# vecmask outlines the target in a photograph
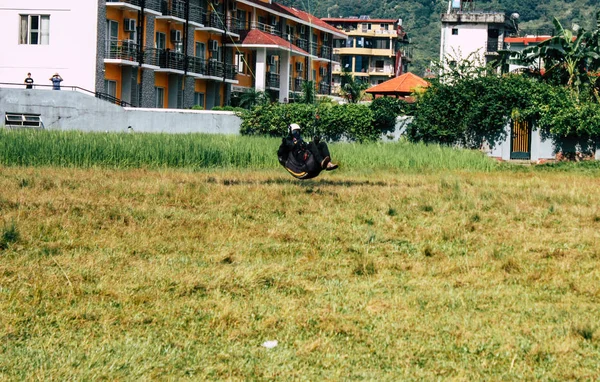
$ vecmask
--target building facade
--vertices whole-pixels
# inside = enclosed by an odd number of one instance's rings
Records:
[[[347,34],[347,39],[336,39],[334,45],[334,55],[333,80],[334,92],[338,93],[341,86],[343,72],[348,71],[356,79],[372,86],[379,84],[407,72],[411,57],[409,45],[409,38],[403,28],[401,19],[372,19],[368,16],[345,18],[323,18],[322,20],[338,30]]]
[[[460,60],[469,59],[478,65],[483,66],[494,60],[498,59],[498,51],[504,49],[504,41],[510,26],[506,24],[505,13],[499,12],[477,11],[473,0],[449,0],[447,12],[441,15],[441,29],[440,62],[444,65],[453,65]]]
[[[344,34],[305,12],[265,0],[54,0],[23,0],[15,4],[0,3],[0,34],[4,52],[0,60],[0,83],[20,83],[30,71],[36,88],[50,84],[49,78],[57,71],[64,78],[63,85],[76,86],[122,104],[150,108],[189,108],[196,105],[206,109],[228,104],[233,93],[252,89],[268,91],[276,99],[282,102],[301,89],[305,81],[313,81],[319,93],[330,94],[333,41],[337,38],[346,38]]]

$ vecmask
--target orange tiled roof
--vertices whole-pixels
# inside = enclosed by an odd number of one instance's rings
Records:
[[[419,87],[425,87],[429,86],[429,82],[412,73],[406,73],[370,88],[365,92],[372,94],[409,94]]]
[[[545,41],[551,38],[551,36],[537,36],[533,37],[507,37],[503,40],[507,43],[520,43],[525,45],[529,45],[531,43],[537,43]]]
[[[307,56],[311,55],[304,50],[277,36],[261,31],[257,29],[254,29],[249,32],[240,45],[243,47],[247,45],[258,45],[275,46],[284,49],[288,50],[290,49],[294,52]]]

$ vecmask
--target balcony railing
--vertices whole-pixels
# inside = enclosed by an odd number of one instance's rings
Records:
[[[236,34],[241,34],[241,32],[245,30],[245,25],[243,21],[235,17],[228,17],[226,22],[227,26],[227,30]]]
[[[187,67],[188,72],[189,72],[201,75],[205,75],[207,72],[207,62],[204,58],[190,56],[189,58],[188,56],[188,69]]]
[[[105,59],[114,59],[132,61],[137,61],[138,45],[132,40],[108,40],[105,45]]]
[[[310,45],[310,51],[309,53],[315,56],[317,56],[318,52],[318,44],[314,42],[313,41]]]
[[[156,66],[158,67],[159,65],[160,50],[155,48],[148,48],[143,50],[144,64],[146,64]]]
[[[216,29],[225,30],[225,24],[224,26],[225,18],[225,17],[223,13],[213,11],[209,13],[208,12],[204,25],[207,27],[215,28]]]
[[[503,49],[503,41],[494,39],[486,41],[485,51],[486,53],[495,54],[499,51]]]
[[[181,0],[163,0],[161,4],[161,11],[163,15],[176,17],[181,19],[185,19],[185,2]]]
[[[329,46],[321,45],[320,48],[319,57],[329,59],[332,52],[332,50]]]
[[[258,22],[254,22],[250,24],[250,29],[257,29],[267,33],[281,37],[282,37],[282,34],[277,25],[271,25]]]
[[[224,70],[223,63],[220,62],[216,60],[208,60],[208,68],[207,75],[215,77],[223,77],[224,75]]]
[[[140,1],[141,0],[108,0],[106,1],[107,3],[116,2],[125,3],[130,4],[136,6],[141,6]]]
[[[319,85],[318,90],[318,94],[326,94],[326,95],[330,94],[331,90],[331,85],[326,82],[320,82]]]
[[[169,50],[162,50],[159,54],[159,66],[162,68],[177,70],[183,71],[185,68],[185,55],[181,53],[173,52]]]
[[[189,21],[204,25],[206,22],[206,14],[205,10],[201,7],[194,4],[190,4]]]
[[[280,75],[275,73],[267,72],[266,81],[266,86],[272,88],[279,88],[280,86]]]
[[[306,39],[298,38],[297,37],[295,44],[295,45],[301,49],[305,50],[306,52],[308,49],[308,42]]]
[[[237,75],[237,69],[236,65],[232,64],[226,63],[224,67],[225,74],[225,78],[230,80],[234,80],[236,75]]]
[[[305,81],[303,78],[295,78],[293,84],[293,91],[300,92],[304,91],[303,90],[303,85]]]

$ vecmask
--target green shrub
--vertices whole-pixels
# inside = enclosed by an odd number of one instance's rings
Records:
[[[403,105],[406,102],[390,97],[379,97],[372,101],[370,105],[370,108],[373,113],[373,127],[378,130],[383,134],[395,131],[396,118],[402,113]]]
[[[287,132],[287,126],[292,123],[297,123],[304,128],[304,136],[311,136],[315,133],[321,135],[327,139],[335,141],[343,139],[360,142],[378,140],[381,132],[373,126],[373,113],[368,106],[353,104],[339,105],[321,104],[317,105],[309,104],[294,103],[292,104],[270,104],[256,107],[241,114],[242,121],[241,134],[246,135],[264,135],[278,137],[285,136]]]

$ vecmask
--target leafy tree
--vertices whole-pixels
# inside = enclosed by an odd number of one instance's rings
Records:
[[[369,85],[368,83],[360,82],[355,79],[348,69],[344,69],[344,70],[341,76],[341,84],[342,82],[341,95],[350,103],[357,103],[363,99],[366,89],[368,89]]]
[[[300,96],[297,100],[297,102],[309,104],[311,104],[315,103],[316,98],[315,91],[315,85],[314,81],[305,81],[302,85],[302,92]]]
[[[254,88],[249,88],[246,92],[242,93],[240,97],[239,106],[246,109],[251,109],[258,105],[263,105],[269,103],[269,98],[267,94],[262,91],[258,91]]]

